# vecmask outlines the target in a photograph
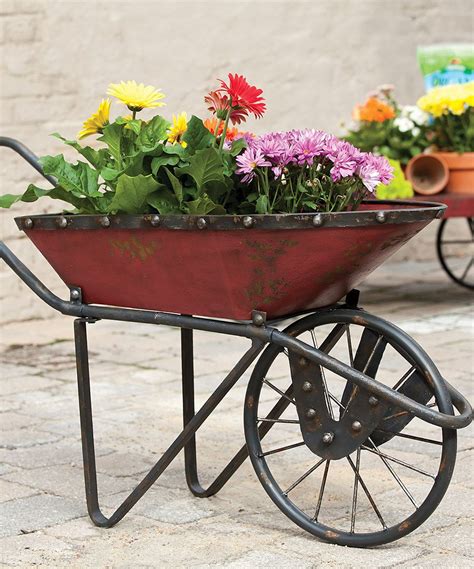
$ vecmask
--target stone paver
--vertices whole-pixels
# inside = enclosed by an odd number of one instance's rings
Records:
[[[250,464],[246,462],[219,494],[207,500],[194,498],[186,488],[181,455],[123,521],[109,531],[94,527],[88,518],[85,505],[71,320],[52,314],[49,320],[17,322],[12,307],[4,306],[5,324],[0,334],[0,383],[2,396],[0,414],[0,564],[5,567],[92,568],[213,568],[252,569],[389,567],[408,568],[472,568],[473,540],[472,502],[474,497],[472,428],[460,431],[458,463],[448,493],[434,514],[415,532],[395,543],[369,550],[343,548],[318,541],[295,526],[274,506],[258,482]],[[179,330],[101,321],[90,329],[92,385],[100,498],[104,511],[109,514],[122,501],[173,440],[182,426],[179,348]],[[362,287],[362,305],[369,311],[397,324],[421,343],[450,382],[472,397],[473,350],[473,315],[470,293],[450,284],[435,263],[385,264]],[[219,473],[219,468],[243,444],[242,411],[246,382],[243,378],[198,435],[200,468],[204,485]],[[196,402],[200,405],[249,345],[247,340],[195,333]],[[364,458],[372,490],[383,498],[384,513],[389,516],[411,505],[398,487],[384,487],[393,480],[378,457]],[[430,469],[437,446],[419,454],[415,442],[395,440],[392,446],[404,459]],[[417,498],[420,483],[413,473],[396,464],[397,471]],[[353,475],[343,471],[335,483],[340,490],[352,492]],[[336,500],[328,505],[342,519],[347,519],[347,507]],[[360,497],[359,515],[374,517],[366,498]],[[287,435],[292,437],[291,425],[270,441],[278,447]],[[292,468],[297,451],[282,461],[281,474]],[[419,424],[420,436],[433,432],[427,425]],[[320,487],[308,487],[313,495]]]

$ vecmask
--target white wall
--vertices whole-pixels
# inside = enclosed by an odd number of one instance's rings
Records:
[[[183,110],[205,116],[204,94],[230,71],[246,74],[250,82],[262,88],[268,103],[268,112],[262,120],[249,122],[247,127],[257,132],[308,126],[340,132],[340,121],[349,120],[352,107],[379,83],[395,83],[400,103],[414,102],[424,89],[415,54],[417,45],[453,41],[472,41],[471,0],[318,0],[258,1],[229,0],[203,1],[138,1],[0,0],[1,94],[0,135],[17,137],[39,154],[64,151],[57,141],[47,135],[55,131],[72,138],[104,95],[109,82],[132,79],[161,87],[167,96],[166,114]],[[55,280],[32,247],[16,230],[12,217],[30,211],[53,211],[58,205],[41,203],[0,212],[0,232],[3,239],[49,284]],[[0,266],[0,297],[18,296],[14,302],[1,304],[8,318],[27,318],[50,314],[32,295],[21,293],[23,285],[8,271]],[[20,193],[37,176],[7,149],[0,149],[0,189],[2,193]],[[427,230],[401,253],[402,257],[421,258],[434,256],[433,230]]]

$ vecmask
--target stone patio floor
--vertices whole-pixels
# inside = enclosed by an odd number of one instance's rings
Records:
[[[458,461],[451,485],[440,507],[421,528],[397,542],[368,551],[325,544],[299,530],[273,506],[258,482],[248,461],[219,494],[205,501],[192,496],[186,488],[181,454],[134,510],[112,530],[94,528],[86,514],[82,474],[71,318],[51,314],[50,320],[14,321],[14,299],[2,309],[4,325],[1,330],[0,541],[0,558],[3,567],[146,568],[304,568],[395,567],[452,568],[473,567],[473,446],[472,427],[460,432]],[[172,441],[181,426],[180,405],[179,330],[142,325],[102,322],[90,328],[91,359],[101,497],[105,511],[111,510]],[[473,318],[471,293],[450,283],[435,263],[404,263],[381,266],[361,287],[364,308],[395,323],[420,342],[445,376],[473,401]],[[243,382],[201,435],[200,468],[208,480],[242,442],[242,404],[245,388]],[[197,398],[200,403],[247,346],[247,341],[196,333]]]

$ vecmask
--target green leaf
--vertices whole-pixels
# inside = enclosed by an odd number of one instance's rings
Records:
[[[169,190],[163,186],[157,191],[150,195],[147,200],[147,203],[155,209],[162,215],[167,214],[176,213],[180,213],[179,205],[177,200],[170,190]]]
[[[260,195],[256,202],[256,210],[258,214],[264,214],[268,213],[268,199],[266,195]]]
[[[45,190],[34,185],[30,184],[25,192],[20,195],[7,194],[0,197],[0,208],[8,208],[15,203],[19,201],[31,203],[36,201],[42,197],[46,196],[51,198],[56,199],[69,203],[75,207],[81,212],[86,213],[95,211],[89,200],[83,199],[76,197],[71,193],[59,187]]]
[[[175,155],[165,154],[160,156],[153,158],[151,164],[151,169],[154,176],[158,175],[157,174],[159,169],[163,166],[174,166],[178,164],[179,160],[179,156]]]
[[[102,136],[97,139],[103,141],[108,147],[110,153],[116,161],[120,168],[121,167],[122,161],[121,151],[122,141],[122,137],[123,125],[115,123],[113,123],[104,127]]]
[[[109,206],[110,212],[138,213],[144,213],[148,202],[149,197],[160,185],[155,181],[151,175],[146,176],[140,175],[133,177],[123,174],[118,179],[116,192]]]
[[[247,144],[245,139],[243,138],[239,138],[241,139],[234,140],[231,147],[230,152],[230,154],[234,157],[238,155],[243,149],[247,147]]]
[[[99,172],[87,164],[79,161],[76,165],[66,162],[63,155],[56,156],[46,156],[41,158],[40,162],[43,168],[44,173],[54,176],[57,180],[59,186],[76,196],[99,197],[102,195],[98,190],[99,186],[98,181]]]
[[[215,138],[211,132],[205,127],[201,119],[193,115],[187,125],[187,129],[182,138],[183,141],[187,143],[186,151],[190,155],[194,154],[197,151],[210,147],[215,142]]]
[[[117,179],[120,174],[122,174],[122,171],[112,168],[108,167],[104,167],[100,172],[100,176],[106,181],[113,181]]]
[[[181,203],[183,199],[183,189],[182,185],[180,181],[174,174],[170,172],[168,168],[165,168],[165,171],[171,184],[173,192],[178,200],[179,203]]]
[[[188,154],[187,153],[187,149],[183,147],[179,144],[169,144],[163,146],[163,152],[167,154],[180,156],[179,157],[182,159],[186,159]]]
[[[187,209],[189,214],[194,215],[205,215],[216,209],[223,206],[217,206],[207,195],[203,195],[195,200],[186,202]]]
[[[136,145],[139,151],[144,152],[149,152],[155,150],[167,137],[167,131],[170,125],[169,121],[158,115],[157,115],[143,126],[136,141]]]
[[[217,150],[213,148],[205,148],[207,149],[197,151],[189,160],[189,165],[175,170],[180,174],[187,174],[193,178],[196,183],[198,190],[202,191],[206,184],[213,182],[224,182],[224,176],[223,174],[224,168],[221,158]]]
[[[61,140],[66,144],[72,147],[77,151],[93,166],[98,170],[104,167],[107,163],[109,159],[109,154],[107,149],[102,149],[96,150],[91,147],[87,146],[84,147],[75,140],[68,140],[63,137],[58,133],[54,133],[51,135]]]

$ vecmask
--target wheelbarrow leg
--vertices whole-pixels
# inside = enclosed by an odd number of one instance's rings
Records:
[[[263,349],[264,343],[255,339],[250,347],[198,411],[189,421],[185,427],[142,480],[114,512],[110,517],[106,517],[101,511],[99,506],[93,428],[86,325],[88,320],[80,317],[74,323],[79,402],[86,498],[88,510],[90,516],[95,525],[102,527],[111,527],[121,520],[151,487],[181,451],[194,436],[196,432],[216,408],[225,396],[249,367]]]
[[[213,496],[222,488],[248,457],[247,445],[245,443],[206,490],[200,483],[197,466],[197,459],[196,438],[194,434],[184,448],[185,468],[186,479],[189,489],[195,496],[203,498]],[[194,363],[193,340],[193,329],[181,329],[182,369],[183,403],[183,422],[185,427],[195,415],[194,394]],[[290,403],[294,387],[291,384],[286,392],[267,415],[267,419],[278,419]],[[261,440],[276,423],[264,422],[259,429],[259,436]]]

